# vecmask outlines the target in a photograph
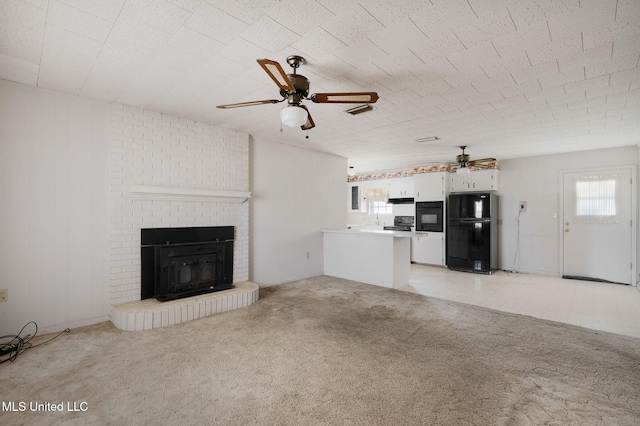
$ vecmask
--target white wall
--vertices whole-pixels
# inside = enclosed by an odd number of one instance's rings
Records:
[[[322,229],[346,227],[346,177],[347,164],[344,158],[262,140],[252,140],[250,144],[251,170],[251,188],[252,194],[250,216],[251,239],[252,243],[250,254],[250,279],[259,284],[276,284],[323,274],[323,260]]]
[[[235,226],[233,282],[247,281],[249,273],[249,209],[248,204],[202,201],[173,201],[157,199],[137,199],[130,196],[129,191],[132,186],[147,186],[183,189],[234,191],[247,192],[249,185],[249,134],[224,129],[206,124],[121,104],[114,104],[111,109],[111,143],[110,234],[110,304],[140,300],[140,228],[216,226]]]
[[[500,228],[500,268],[544,275],[552,275],[556,276],[561,274],[560,257],[560,221],[562,217],[560,210],[560,172],[569,170],[638,164],[639,157],[638,146],[578,152],[573,153],[533,157],[500,161],[500,217],[502,224]],[[515,258],[518,225],[517,221],[519,201],[527,201],[527,212],[520,215],[520,234],[519,267]],[[557,218],[551,216],[556,212]]]
[[[108,105],[11,83],[0,81],[0,288],[9,289],[9,302],[0,304],[0,335],[15,334],[29,321],[35,321],[42,332],[107,320],[109,313],[107,277],[108,169]]]
[[[247,134],[119,104],[111,105],[12,83],[0,81],[0,255],[0,289],[9,289],[9,302],[0,304],[0,335],[17,333],[28,320],[37,322],[41,333],[108,320],[111,304],[140,299],[140,227],[210,226],[231,225],[236,226],[236,241],[234,245],[234,282],[248,280],[249,232],[249,205],[222,202],[138,200],[128,196],[131,185],[247,192],[249,185],[249,139]]]

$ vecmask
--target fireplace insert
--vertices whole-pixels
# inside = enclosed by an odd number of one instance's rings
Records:
[[[160,301],[165,301],[232,288],[233,270],[233,246],[235,233],[233,225],[221,227],[161,228],[141,229],[141,299],[154,298]]]

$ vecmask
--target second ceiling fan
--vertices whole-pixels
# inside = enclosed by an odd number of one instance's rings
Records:
[[[296,73],[297,68],[306,62],[304,58],[296,55],[287,57],[287,62],[293,69],[293,74],[286,74],[278,62],[267,59],[257,59],[258,63],[280,89],[281,99],[270,99],[237,103],[232,104],[218,105],[217,108],[225,109],[257,105],[279,103],[286,100],[289,105],[281,110],[281,120],[283,124],[292,127],[300,126],[302,130],[308,130],[316,126],[306,106],[301,101],[308,99],[315,103],[356,103],[360,104],[375,103],[379,98],[377,92],[353,92],[331,93],[316,93],[309,96],[309,80],[302,75]]]
[[[465,153],[466,146],[459,146],[462,150],[462,154],[456,155],[456,162],[452,164],[458,166],[458,173],[464,173],[469,171],[471,167],[482,169],[494,168],[492,163],[498,161],[494,158],[486,158],[471,160],[470,159],[469,155]]]

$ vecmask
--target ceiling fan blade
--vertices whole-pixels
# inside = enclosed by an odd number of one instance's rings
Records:
[[[300,104],[299,106],[307,111],[308,116],[307,117],[307,122],[303,125],[301,127],[302,130],[307,130],[311,129],[315,127],[315,124],[310,114],[310,113],[305,105]]]
[[[275,100],[271,99],[273,100],[264,100],[245,102],[231,104],[219,105],[216,107],[222,109],[227,109],[241,107],[257,105],[274,103],[278,103],[283,101],[285,99],[279,100]]]
[[[481,159],[476,159],[469,161],[472,163],[476,163],[491,162],[498,161],[494,158],[485,158]]]
[[[377,92],[346,92],[342,93],[318,93],[311,95],[310,99],[316,103],[375,103],[379,98]]]
[[[295,89],[281,66],[278,62],[272,60],[266,59],[258,59],[257,61],[264,70],[279,87],[284,90],[289,91],[295,91]]]
[[[468,167],[472,167],[480,169],[491,169],[492,167],[492,165],[484,163],[474,163],[472,162],[468,164]]]

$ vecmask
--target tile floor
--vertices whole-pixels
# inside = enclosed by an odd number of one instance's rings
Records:
[[[491,275],[476,274],[453,271],[449,269],[412,264],[410,283],[399,289],[428,296],[470,304],[507,312],[520,314],[640,338],[640,291],[637,287],[614,284],[562,279],[557,277],[510,273],[499,271]]]

